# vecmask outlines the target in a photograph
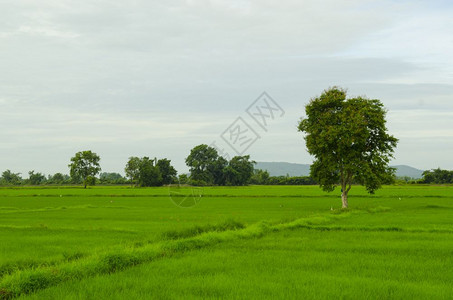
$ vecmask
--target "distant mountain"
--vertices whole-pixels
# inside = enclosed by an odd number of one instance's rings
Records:
[[[310,164],[303,164],[283,162],[256,162],[255,169],[267,170],[271,176],[286,176],[287,174],[290,176],[308,176],[310,172]],[[397,168],[396,175],[400,177],[406,176],[414,178],[422,178],[423,171],[406,165],[398,165],[393,167]]]
[[[310,172],[310,164],[303,164],[283,162],[256,162],[255,169],[267,170],[271,176],[286,176],[287,174],[290,176],[308,176]]]
[[[398,165],[396,166],[392,166],[395,167],[397,169],[396,172],[396,176],[401,177],[407,176],[410,177],[415,178],[417,179],[422,178],[422,174],[424,171],[405,165]]]

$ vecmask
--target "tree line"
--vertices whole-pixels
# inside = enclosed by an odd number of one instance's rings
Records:
[[[443,170],[439,168],[435,169],[429,170],[423,172],[423,178],[420,183],[435,184],[452,184],[453,182],[453,171],[445,170]]]
[[[200,186],[216,185],[221,186],[238,186],[250,184],[261,185],[308,185],[317,183],[310,176],[272,176],[265,170],[254,169],[255,162],[247,155],[234,157],[229,161],[219,155],[215,148],[202,144],[193,148],[185,161],[190,170],[190,174],[182,174],[178,175],[176,170],[171,164],[171,160],[166,158],[130,157],[125,166],[125,177],[118,173],[101,172],[100,157],[90,150],[78,152],[72,157],[68,166],[70,175],[59,173],[46,176],[40,172],[30,171],[28,179],[23,179],[19,173],[14,173],[9,170],[4,171],[0,179],[0,185],[62,185],[81,184],[85,187],[91,185],[102,184],[106,185],[110,184],[115,185],[129,184],[138,187],[161,186],[171,184],[186,184]]]
[[[33,171],[28,172],[29,178],[24,180],[19,173],[15,173],[9,170],[3,171],[0,178],[0,185],[76,185],[83,184],[85,187],[89,185],[124,185],[128,184],[138,187],[161,186],[170,184],[209,185],[226,185],[235,186],[251,184],[256,185],[314,185],[319,184],[312,176],[270,176],[268,170],[254,169],[255,162],[251,160],[249,156],[235,156],[229,161],[219,155],[216,149],[203,144],[193,148],[185,162],[190,169],[190,173],[177,175],[177,171],[171,164],[171,160],[164,158],[160,159],[145,157],[130,157],[125,166],[125,176],[114,172],[102,172],[99,164],[100,158],[97,154],[90,151],[78,152],[71,160],[70,167],[70,175],[59,173],[47,176],[42,173]],[[390,184],[395,181],[399,184],[409,183],[414,184],[453,184],[453,171],[445,170],[439,168],[425,171],[422,179],[395,177],[385,183]]]
[[[311,99],[305,107],[305,116],[300,119],[297,128],[304,136],[308,153],[314,157],[314,161],[310,168],[310,178],[271,177],[263,171],[254,171],[254,163],[248,155],[234,157],[229,161],[219,155],[215,149],[204,144],[194,147],[186,159],[186,163],[190,170],[190,175],[182,174],[178,176],[168,159],[156,159],[131,157],[126,165],[127,182],[136,186],[156,186],[177,182],[198,185],[244,185],[249,183],[262,184],[294,184],[317,183],[323,190],[331,192],[337,187],[341,188],[342,208],[348,208],[348,194],[354,184],[364,185],[369,194],[395,179],[395,169],[389,166],[389,161],[393,158],[398,139],[388,133],[386,125],[386,110],[380,100],[363,97],[348,98],[346,90],[338,87],[333,87],[323,91],[321,95]],[[63,182],[68,180],[81,182],[85,186],[104,180],[124,180],[120,177],[110,174],[103,177],[95,177],[100,173],[99,156],[89,151],[82,151],[71,158],[69,178],[59,173],[47,178],[41,173],[29,172],[28,183],[40,183],[44,181]],[[437,169],[423,172],[423,183],[452,183],[452,171]],[[19,184],[23,181],[19,174],[6,170],[2,175],[0,184]]]
[[[250,180],[250,184],[259,185],[314,185],[318,184],[312,177],[308,176],[288,176],[290,175],[282,176],[271,176],[267,170],[255,169],[253,174]]]
[[[28,179],[23,179],[20,173],[15,173],[9,170],[4,171],[0,179],[0,185],[34,185],[53,184],[57,185],[68,184],[81,184],[85,187],[98,184],[128,184],[139,187],[161,186],[176,183],[196,185],[230,185],[234,186],[245,185],[249,183],[254,173],[254,161],[250,160],[250,156],[235,156],[229,161],[219,155],[215,148],[202,144],[193,148],[185,161],[190,170],[190,174],[182,174],[178,176],[176,169],[171,164],[171,160],[164,158],[160,159],[147,157],[129,157],[124,170],[126,175],[125,177],[118,173],[101,172],[100,156],[90,150],[77,152],[70,160],[69,169],[69,175],[58,173],[46,176],[42,172],[30,171]]]

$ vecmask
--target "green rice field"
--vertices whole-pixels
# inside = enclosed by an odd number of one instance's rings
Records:
[[[387,186],[370,196],[362,187],[354,186],[350,194],[350,210],[342,211],[339,191],[326,193],[316,186],[280,186],[206,187],[202,189],[183,188],[181,193],[196,205],[178,206],[180,196],[170,188],[91,187],[86,189],[75,187],[40,187],[0,188],[0,299],[310,299],[453,299],[453,186]]]

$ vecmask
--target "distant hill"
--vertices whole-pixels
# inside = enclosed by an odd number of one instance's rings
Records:
[[[422,178],[422,174],[424,171],[405,165],[398,165],[393,167],[397,168],[396,173],[397,176],[402,177],[406,176],[418,179],[421,178]]]
[[[267,170],[271,176],[286,176],[287,174],[290,176],[308,176],[310,172],[310,164],[303,164],[283,162],[256,162],[255,169]]]
[[[310,172],[310,164],[303,164],[283,162],[256,162],[255,169],[267,170],[271,176],[286,176],[287,174],[290,176],[308,176]],[[398,165],[393,167],[397,168],[396,175],[400,177],[406,176],[414,178],[422,178],[423,171],[406,165]]]

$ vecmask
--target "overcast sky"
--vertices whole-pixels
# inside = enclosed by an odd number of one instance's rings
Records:
[[[122,172],[129,156],[168,157],[180,171],[186,171],[184,160],[193,146],[214,141],[228,153],[235,154],[219,136],[240,116],[261,136],[246,152],[256,161],[282,161],[311,164],[301,133],[295,129],[308,101],[328,87],[337,85],[348,89],[349,97],[363,95],[382,101],[388,110],[388,128],[400,141],[392,164],[405,164],[422,169],[440,168],[453,169],[453,1],[337,1],[299,1],[180,0],[170,1],[132,0],[126,1],[0,0],[0,172],[7,169],[27,175],[28,171],[35,170],[46,174],[58,172],[68,173],[69,160],[77,151],[90,149],[100,155],[103,172]],[[286,113],[270,121],[265,132],[244,111],[265,90]]]

